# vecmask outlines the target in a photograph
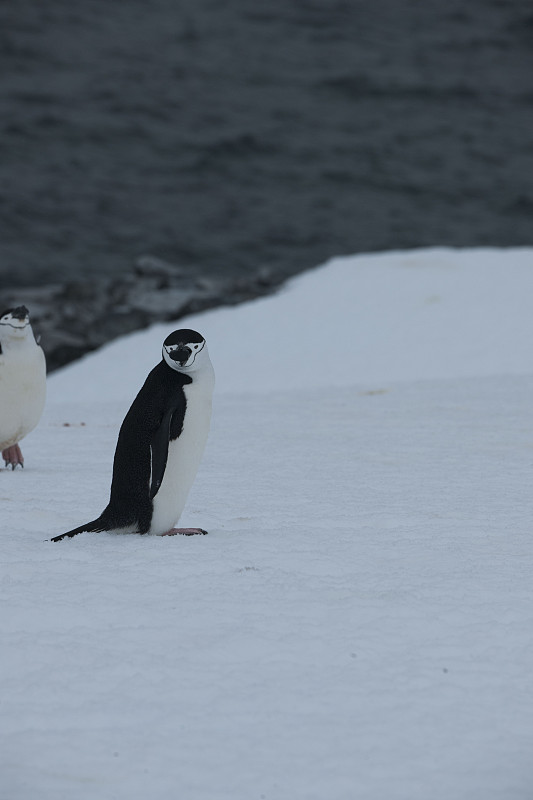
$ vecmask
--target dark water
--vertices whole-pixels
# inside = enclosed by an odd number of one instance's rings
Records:
[[[429,245],[513,245],[533,243],[533,6],[529,0],[137,0],[120,1],[4,0],[0,4],[1,99],[0,222],[0,275],[3,288],[127,273],[139,255],[148,253],[175,263],[192,275],[243,274],[265,267],[282,276],[313,266],[334,254]]]

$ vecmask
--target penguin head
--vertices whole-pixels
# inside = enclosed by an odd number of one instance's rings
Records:
[[[11,338],[21,338],[27,335],[27,329],[31,329],[28,309],[24,305],[14,308],[8,309],[0,314],[0,336]]]
[[[164,340],[162,352],[164,360],[168,366],[177,371],[187,373],[196,371],[201,369],[206,359],[208,359],[206,342],[202,335],[195,331],[190,329],[180,329],[173,332]]]

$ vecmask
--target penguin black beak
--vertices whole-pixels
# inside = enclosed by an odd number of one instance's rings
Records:
[[[29,316],[29,312],[27,308],[23,305],[12,310],[11,314],[13,318],[20,320],[24,320]]]
[[[180,346],[175,350],[169,353],[172,360],[179,362],[182,367],[191,356],[192,350],[185,346]]]

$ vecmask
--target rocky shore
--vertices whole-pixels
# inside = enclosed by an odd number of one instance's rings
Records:
[[[272,292],[280,282],[270,271],[264,269],[247,277],[205,277],[194,279],[186,275],[175,266],[153,256],[145,255],[138,259],[131,274],[107,279],[79,280],[36,288],[24,287],[1,293],[4,308],[25,304],[30,311],[33,329],[45,352],[49,372],[67,364],[118,336],[146,327],[155,322],[175,320],[188,314],[223,305],[232,305]]]

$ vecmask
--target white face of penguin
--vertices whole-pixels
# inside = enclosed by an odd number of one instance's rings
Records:
[[[209,360],[205,339],[197,332],[190,329],[180,329],[170,334],[165,340],[163,344],[163,357],[168,366],[177,371],[185,373],[193,372],[201,369],[204,364],[206,359]]]
[[[29,312],[25,306],[20,306],[3,312],[0,317],[0,336],[5,339],[10,338],[22,338],[26,336],[27,332],[30,328]]]

